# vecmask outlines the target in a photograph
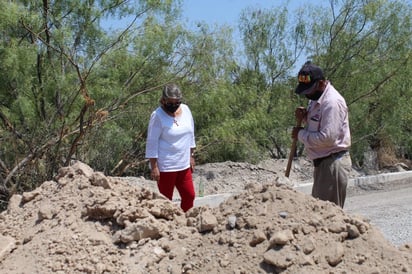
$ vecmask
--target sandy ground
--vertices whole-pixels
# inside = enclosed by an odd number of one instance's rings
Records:
[[[283,177],[285,161],[265,162],[258,165],[231,162],[212,164],[197,167],[194,176],[197,189],[205,195],[224,192],[237,193],[216,208],[196,207],[184,214],[180,209],[178,203],[169,201],[157,192],[154,182],[139,178],[120,178],[108,177],[84,164],[79,162],[61,170],[55,180],[46,182],[32,192],[13,196],[8,209],[0,214],[0,265],[0,274],[37,273],[277,273],[412,273],[412,249],[409,243],[397,248],[382,236],[379,230],[362,217],[350,215],[332,203],[319,201],[292,188],[295,184],[311,179],[311,164],[302,160],[295,163],[290,178]]]

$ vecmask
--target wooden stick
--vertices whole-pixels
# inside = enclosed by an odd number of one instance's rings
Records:
[[[292,142],[291,148],[287,165],[287,167],[285,172],[285,176],[288,177],[289,177],[292,163],[294,156],[296,152],[297,144],[297,138],[294,138]],[[299,127],[301,126],[301,121],[297,121],[296,126]]]

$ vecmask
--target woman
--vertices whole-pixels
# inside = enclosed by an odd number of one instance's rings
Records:
[[[181,196],[181,208],[185,212],[194,206],[195,192],[192,177],[192,172],[195,163],[193,156],[195,147],[194,126],[193,118],[190,110],[188,106],[181,103],[182,97],[182,93],[178,86],[174,84],[169,84],[164,87],[160,101],[160,105],[151,115],[148,128],[148,132],[146,146],[146,158],[150,160],[151,175],[152,179],[156,180],[160,192],[169,199],[172,200],[175,186]]]

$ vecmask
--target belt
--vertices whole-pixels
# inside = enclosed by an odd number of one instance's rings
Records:
[[[323,160],[333,157],[335,159],[337,159],[343,156],[347,151],[348,150],[344,150],[342,151],[336,152],[329,155],[325,157],[314,159],[313,162],[314,166],[317,167],[320,165]]]

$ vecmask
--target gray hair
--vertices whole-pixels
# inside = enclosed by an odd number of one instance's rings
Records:
[[[182,93],[179,87],[175,84],[168,84],[164,86],[162,94],[162,98],[166,99],[170,98],[171,99],[182,99]]]

